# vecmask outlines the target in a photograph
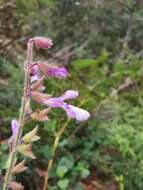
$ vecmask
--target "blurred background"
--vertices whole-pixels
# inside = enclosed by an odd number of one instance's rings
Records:
[[[6,143],[11,134],[10,129],[10,123],[12,119],[18,117],[23,85],[23,63],[26,56],[26,43],[28,39],[34,36],[44,36],[53,39],[54,47],[46,52],[41,50],[35,50],[35,59],[43,59],[53,63],[66,65],[70,73],[68,80],[48,79],[46,84],[47,88],[47,93],[51,93],[55,96],[60,96],[66,89],[74,89],[80,91],[80,97],[72,102],[75,105],[81,105],[90,112],[92,116],[87,122],[79,123],[75,121],[70,121],[67,129],[62,137],[54,160],[54,164],[50,174],[49,185],[49,190],[143,190],[143,184],[143,82],[143,0],[27,0],[0,0],[0,145],[0,171],[3,175],[5,171],[5,164],[7,157],[7,147]],[[50,114],[50,121],[40,124],[39,132],[41,136],[41,140],[35,143],[33,148],[37,159],[33,161],[28,159],[28,170],[18,176],[18,180],[22,182],[26,190],[41,190],[48,161],[51,157],[51,150],[55,135],[57,130],[61,128],[67,120],[65,114],[61,109],[53,110]],[[30,122],[24,132],[29,131],[36,124]]]

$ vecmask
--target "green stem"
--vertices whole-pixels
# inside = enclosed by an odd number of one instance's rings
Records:
[[[44,176],[44,181],[43,190],[46,190],[48,187],[48,178],[49,172],[52,167],[56,151],[59,144],[59,142],[60,138],[68,126],[68,125],[70,121],[70,119],[67,119],[67,120],[64,124],[63,126],[58,132],[55,138],[52,150],[52,158],[48,161],[48,165],[45,177]]]
[[[28,42],[27,53],[27,60],[25,64],[25,75],[24,84],[23,97],[22,99],[20,113],[18,122],[19,124],[19,126],[17,134],[15,138],[15,141],[13,151],[10,153],[9,158],[9,167],[7,169],[4,181],[3,190],[8,190],[8,184],[12,177],[12,171],[15,164],[16,157],[17,153],[17,147],[19,144],[22,134],[22,129],[25,123],[26,105],[27,102],[29,97],[27,94],[27,90],[29,89],[30,83],[30,73],[29,69],[30,65],[32,62],[32,53],[33,45],[32,41],[30,41]]]

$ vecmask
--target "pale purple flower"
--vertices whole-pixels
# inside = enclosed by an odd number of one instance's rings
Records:
[[[31,81],[38,80],[40,75],[40,71],[46,76],[54,77],[59,78],[66,78],[68,74],[68,72],[66,68],[62,66],[55,65],[46,63],[47,62],[38,62],[34,63],[31,67],[31,77],[34,79]]]
[[[52,65],[50,68],[50,65],[47,69],[47,75],[49,76],[53,76],[59,78],[66,78],[68,74],[68,71],[64,68],[66,67],[60,67],[56,66],[52,67]]]
[[[62,107],[66,112],[67,116],[70,118],[74,118],[79,121],[83,121],[87,120],[90,116],[90,113],[89,112],[85,110],[72,105],[66,104],[65,103]]]
[[[51,39],[44,37],[37,36],[37,37],[32,38],[30,41],[32,42],[33,41],[36,47],[39,48],[44,49],[48,49],[52,47],[53,45],[53,43]]]
[[[67,90],[62,96],[54,98],[49,98],[44,100],[43,103],[51,107],[57,108],[58,107],[62,107],[62,106],[64,102],[64,100],[69,100],[67,99],[71,100],[69,99],[74,99],[79,95],[78,91],[71,90]]]
[[[43,100],[43,103],[49,106],[49,107],[56,108],[62,107],[63,103],[64,102],[59,99],[61,98],[49,98],[45,100]]]
[[[67,116],[70,118],[74,118],[79,121],[83,121],[87,120],[90,116],[89,112],[88,112],[85,110],[74,106],[64,102],[64,100],[73,99],[77,97],[78,95],[78,91],[71,90],[67,90],[62,96],[55,98],[49,98],[43,101],[43,103],[49,106],[50,107],[55,108],[59,108],[59,107],[63,108],[66,112]]]
[[[19,126],[19,125],[18,121],[14,119],[14,120],[11,121],[11,124],[12,136],[13,137],[15,138],[18,132]]]
[[[41,72],[43,72],[45,76],[49,76],[59,78],[66,78],[68,74],[68,72],[66,68],[62,66],[55,65],[46,63],[47,62],[38,62],[37,64]]]

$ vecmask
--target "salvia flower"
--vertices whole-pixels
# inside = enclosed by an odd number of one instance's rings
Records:
[[[40,76],[40,70],[45,76],[49,77],[62,78],[66,78],[68,76],[68,72],[66,68],[62,66],[57,65],[49,64],[45,62],[36,62],[38,63],[34,63],[31,68],[31,82],[33,82],[37,80],[39,80]]]
[[[47,76],[59,78],[66,78],[68,76],[68,72],[66,68],[62,66],[55,65],[46,63],[47,62],[38,62],[37,65],[38,65],[40,70],[42,71],[40,72],[43,72],[45,76]]]
[[[64,103],[64,99],[65,100],[75,99],[78,95],[78,91],[72,90],[67,90],[62,96],[54,98],[53,97],[45,99],[43,102],[45,104],[51,107],[55,108],[62,107]]]
[[[73,99],[77,97],[78,95],[78,91],[71,90],[67,90],[62,96],[55,98],[49,98],[44,100],[43,103],[49,106],[50,107],[54,108],[58,108],[60,107],[64,109],[65,110],[68,117],[73,119],[74,118],[79,121],[83,121],[87,120],[90,116],[89,112],[88,112],[85,110],[69,104],[64,102],[64,100]]]
[[[44,49],[48,49],[52,47],[53,45],[53,43],[51,39],[44,37],[37,36],[37,37],[32,38],[31,41],[33,41],[36,47],[39,48]]]

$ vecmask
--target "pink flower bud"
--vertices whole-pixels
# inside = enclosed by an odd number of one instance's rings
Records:
[[[35,44],[37,48],[46,49],[48,49],[52,47],[53,45],[53,43],[51,39],[44,37],[40,37],[38,36],[31,39],[31,42],[32,40]]]

